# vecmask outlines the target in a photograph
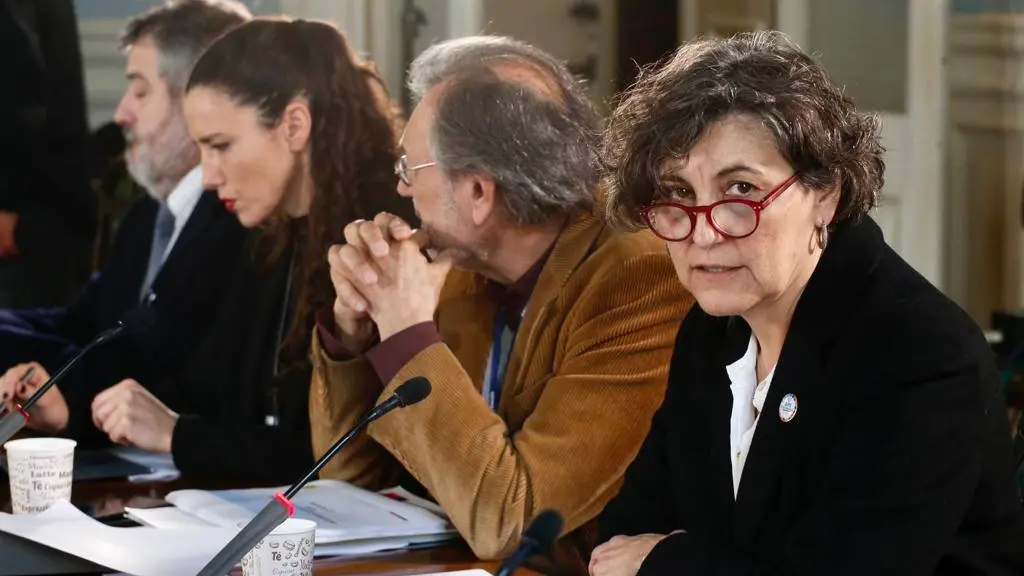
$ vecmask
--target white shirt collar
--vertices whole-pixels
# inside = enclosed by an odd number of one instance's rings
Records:
[[[166,259],[180,236],[196,206],[204,193],[202,181],[203,180],[201,168],[197,165],[179,181],[165,202],[175,219],[173,233],[162,257]]]
[[[737,495],[744,466],[772,379],[775,371],[774,367],[762,382],[758,382],[756,369],[758,348],[756,337],[751,334],[747,349],[741,358],[726,366],[727,373],[731,381],[730,385],[733,401],[730,423],[730,456],[733,472],[734,496]]]
[[[201,197],[203,191],[201,166],[197,165],[182,178],[171,192],[165,201],[169,209],[175,218],[176,227],[185,223],[188,219],[193,209]]]

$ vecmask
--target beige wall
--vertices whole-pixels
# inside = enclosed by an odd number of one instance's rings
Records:
[[[112,120],[114,111],[126,87],[125,72],[125,57],[119,49],[117,40],[120,32],[127,20],[90,19],[79,22],[79,29],[90,124],[93,129]]]
[[[484,0],[485,32],[512,36],[533,44],[568,62],[583,61],[592,52],[598,57],[597,76],[591,87],[591,95],[597,102],[603,102],[611,96],[614,88],[616,71],[616,46],[617,20],[616,2],[612,0],[598,0],[601,13],[600,21],[593,24],[583,24],[569,17],[570,0]]]
[[[417,54],[436,42],[448,38],[448,0],[417,0],[416,4],[423,12],[427,20],[426,25],[420,28],[414,47]],[[397,0],[386,0],[393,2]]]
[[[737,31],[749,29],[768,29],[774,26],[774,0],[704,0],[698,2],[697,13],[698,25],[697,32],[701,35],[717,35],[726,36]]]
[[[908,0],[812,0],[809,4],[809,48],[817,54],[835,81],[845,86],[861,108],[885,112],[902,113],[907,111],[908,15]]]
[[[794,35],[819,57],[836,81],[845,86],[863,108],[885,112],[902,113],[906,111],[907,90],[906,86],[908,54],[907,41],[908,19],[908,0],[808,0],[800,3],[804,28]],[[687,31],[701,35],[725,35],[747,29],[770,29],[779,25],[776,15],[781,0],[681,0],[680,20],[683,36]],[[686,22],[687,15],[696,19],[696,25]]]

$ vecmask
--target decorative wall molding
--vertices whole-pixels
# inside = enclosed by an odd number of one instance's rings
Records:
[[[952,121],[959,129],[990,131],[1024,132],[1024,14],[956,14],[951,18],[948,74]]]
[[[1024,14],[953,14],[951,18],[948,69],[950,104],[950,145],[948,159],[949,213],[947,224],[951,240],[947,246],[956,299],[962,303],[980,324],[988,326],[992,310],[1016,307],[1024,305],[1024,234],[1019,221],[1024,143]]]
[[[956,52],[985,53],[1024,53],[1024,14],[956,14],[951,17],[950,36],[950,44]]]

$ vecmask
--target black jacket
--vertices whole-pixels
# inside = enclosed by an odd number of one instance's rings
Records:
[[[743,355],[751,333],[740,318],[714,318],[695,307],[681,325],[673,358],[667,395],[644,445],[629,470],[622,490],[600,517],[601,542],[616,534],[687,532],[665,538],[645,560],[639,574],[770,575],[1007,575],[1024,573],[1024,521],[1011,463],[1010,434],[992,354],[976,324],[889,248],[874,221],[868,219],[838,227],[796,308],[744,468],[738,496],[734,499],[730,455],[731,391],[725,367]],[[787,423],[780,418],[780,404],[789,393],[797,396],[797,415]]]
[[[181,376],[143,384],[181,415],[174,432],[172,450],[175,463],[185,476],[267,485],[292,483],[314,463],[309,428],[308,398],[312,369],[308,353],[314,323],[311,317],[305,329],[306,339],[299,364],[286,371],[283,367],[290,364],[283,354],[275,375],[275,362],[286,327],[282,328],[282,317],[290,321],[301,281],[298,270],[301,252],[293,260],[287,250],[269,266],[252,249],[261,242],[262,230],[250,230],[244,258],[240,259],[218,317],[196,356],[187,362]],[[417,223],[410,202],[389,189],[379,191],[381,196],[365,200],[362,218],[369,219],[382,210],[397,214],[416,227]],[[292,222],[293,239],[298,228],[309,224],[303,219]]]
[[[11,143],[0,157],[0,210],[18,213],[15,237],[26,284],[17,300],[19,306],[63,306],[87,280],[91,269],[93,244],[97,222],[97,202],[87,178],[88,138],[85,91],[76,17],[72,0],[6,0],[0,3],[0,47],[4,55],[4,87],[0,92],[0,116],[6,141]]]
[[[196,348],[201,335],[208,331],[225,294],[230,273],[240,258],[244,231],[233,214],[226,211],[213,192],[204,192],[153,283],[155,321],[147,332],[128,334],[91,351],[60,385],[70,407],[69,435],[88,445],[105,437],[91,423],[91,401],[98,392],[128,377],[143,382],[175,370]],[[18,362],[36,360],[52,373],[66,360],[100,332],[111,327],[140,304],[140,290],[147,268],[158,202],[144,195],[131,207],[121,224],[105,266],[67,308],[0,311],[0,364],[4,369]]]
[[[234,270],[227,289],[228,295],[201,347],[176,376],[141,383],[181,416],[174,432],[172,450],[175,464],[185,475],[196,478],[205,477],[251,483],[288,483],[313,462],[308,431],[308,391],[311,372],[307,361],[286,371],[287,359],[279,357],[279,347],[294,309],[298,278],[298,254],[293,262],[292,247],[269,264],[257,248],[262,242],[260,230],[250,230],[243,256]],[[292,285],[291,294],[287,295],[289,279]]]

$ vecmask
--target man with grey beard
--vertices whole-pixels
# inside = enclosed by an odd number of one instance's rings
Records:
[[[69,307],[57,310],[0,311],[0,373],[0,406],[29,397],[63,362],[95,336],[141,305],[155,310],[155,324],[144,333],[124,336],[91,352],[59,386],[53,388],[32,407],[29,427],[78,439],[80,446],[106,442],[106,437],[92,425],[89,407],[96,393],[126,378],[145,380],[174,373],[214,320],[235,261],[242,256],[243,228],[212,192],[203,191],[198,149],[186,130],[181,100],[190,69],[205,49],[224,33],[252,18],[246,8],[233,0],[172,0],[129,21],[122,38],[128,84],[113,118],[124,131],[127,143],[125,160],[130,174],[146,193],[127,211],[103,268]]]

